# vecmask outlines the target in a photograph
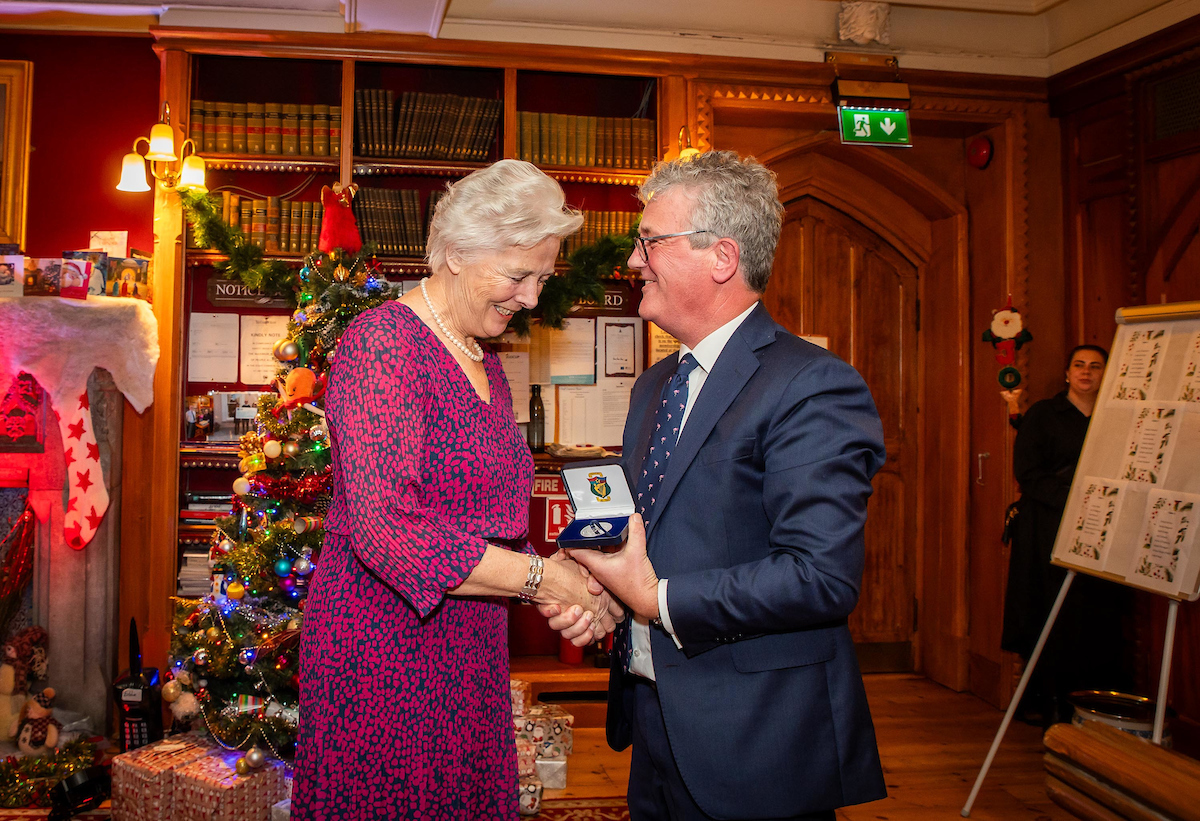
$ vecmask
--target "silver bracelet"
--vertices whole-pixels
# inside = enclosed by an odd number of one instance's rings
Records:
[[[536,596],[539,590],[543,578],[544,566],[544,559],[539,555],[533,555],[531,558],[527,579],[523,587],[517,594],[519,599],[526,602],[531,602]]]

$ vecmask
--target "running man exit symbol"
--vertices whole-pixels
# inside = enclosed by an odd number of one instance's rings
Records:
[[[870,122],[870,114],[854,114],[854,132],[856,137],[870,137],[871,133]]]

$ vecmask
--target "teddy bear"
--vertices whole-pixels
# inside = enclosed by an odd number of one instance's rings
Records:
[[[26,703],[9,729],[12,736],[16,738],[19,750],[29,756],[43,756],[53,752],[57,745],[62,724],[53,717],[51,705],[56,694],[54,688],[46,688]]]
[[[10,730],[20,711],[27,701],[30,681],[46,677],[48,636],[44,628],[33,626],[19,631],[0,651],[0,740],[11,741],[15,736]]]

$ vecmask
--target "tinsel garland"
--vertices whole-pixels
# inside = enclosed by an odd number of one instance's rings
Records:
[[[6,535],[0,539],[0,551],[4,551],[4,558],[0,568],[0,636],[7,635],[8,625],[23,601],[25,589],[31,580],[33,567],[33,547],[36,520],[33,510],[27,504],[23,512]]]
[[[64,745],[45,757],[26,756],[22,757],[9,756],[0,762],[0,808],[20,808],[32,805],[43,807],[51,805],[51,789],[61,780],[80,770],[92,766],[96,758],[96,747],[92,743],[80,740]]]

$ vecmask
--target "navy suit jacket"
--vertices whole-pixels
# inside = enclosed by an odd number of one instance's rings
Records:
[[[785,331],[760,303],[732,336],[705,381],[670,460],[647,530],[648,554],[659,577],[668,579],[668,613],[683,650],[660,628],[651,628],[653,663],[668,737],[680,772],[698,806],[719,819],[781,818],[879,799],[886,794],[872,723],[847,621],[857,602],[864,563],[863,531],[872,478],[885,459],[881,422],[869,391],[857,371],[832,354]],[[649,368],[634,385],[624,436],[625,472],[635,487],[661,391],[678,363],[674,355]],[[616,662],[611,671],[607,729],[610,745],[620,751],[632,742],[621,696],[626,674]]]

